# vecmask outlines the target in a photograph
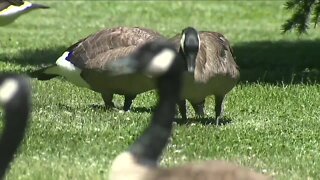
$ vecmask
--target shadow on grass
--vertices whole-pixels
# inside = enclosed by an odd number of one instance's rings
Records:
[[[123,107],[122,106],[118,106],[110,108],[106,108],[104,104],[92,104],[88,106],[90,107],[89,108],[100,111],[123,111]],[[132,107],[127,113],[133,112],[136,113],[153,113],[153,112],[155,108],[156,107]]]
[[[22,50],[21,52],[17,53],[13,56],[11,55],[13,54],[6,54],[4,53],[0,55],[0,61],[17,64],[24,66],[36,66],[38,67],[47,65],[55,63],[55,62],[62,54],[65,50],[67,48],[63,46],[59,46],[59,47],[44,49],[28,50]]]
[[[320,40],[312,41],[302,40],[300,41],[262,41],[238,43],[233,46],[237,63],[240,67],[241,77],[240,82],[260,82],[276,84],[282,83],[286,84],[297,83],[320,83]],[[65,51],[66,47],[61,46],[55,48],[47,49],[29,50],[25,50],[13,56],[10,54],[0,54],[0,61],[4,61],[11,63],[19,64],[23,66],[29,65],[32,66],[36,66],[33,70],[46,65],[54,63],[57,58]],[[29,71],[32,69],[28,69],[25,71]]]
[[[189,125],[194,124],[211,125],[216,125],[216,121],[215,118],[203,117],[196,117],[194,118],[189,118],[186,120],[185,120],[181,118],[175,118],[175,122],[179,125]],[[232,119],[231,119],[227,117],[223,117],[223,118],[219,120],[219,126],[228,125],[226,124],[232,123]]]
[[[58,105],[59,108],[67,111],[74,112],[78,111],[78,110],[83,108],[86,109],[92,109],[99,112],[111,111],[113,110],[112,108],[108,109],[106,109],[104,105],[94,104],[89,104],[82,107],[71,106],[66,104],[63,104],[59,102]]]
[[[104,104],[90,104],[88,107],[95,110],[100,111],[119,111],[123,110],[123,107],[121,106],[117,106],[110,108],[106,108]],[[155,108],[156,107],[132,107],[128,113],[132,112],[137,113],[153,113],[153,112]]]
[[[155,106],[149,107],[144,107],[140,106],[142,107],[132,107],[130,111],[132,112],[141,113],[153,113],[153,112],[155,108]]]
[[[59,102],[57,105],[59,108],[65,110],[65,111],[74,112],[76,111],[76,108],[65,104],[63,104]]]
[[[301,41],[277,41],[275,42],[269,41],[249,42],[236,44],[233,46],[237,64],[240,66],[241,77],[240,82],[262,82],[275,84],[282,83],[286,84],[305,83],[320,83],[320,40],[312,41],[303,40]]]
[[[111,112],[115,111],[114,112],[120,111],[123,109],[119,107],[110,107],[106,108],[104,104],[87,104],[84,106],[80,108],[89,109],[91,109],[95,111],[103,113],[104,112]],[[72,107],[68,105],[60,103],[58,105],[59,108],[69,111],[75,111],[79,109],[79,107]]]
[[[114,109],[110,108],[106,108],[104,104],[92,104],[88,105],[88,107],[94,110],[99,111],[110,111]]]

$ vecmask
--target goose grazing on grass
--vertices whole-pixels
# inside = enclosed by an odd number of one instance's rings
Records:
[[[183,64],[183,58],[178,54],[173,45],[167,41],[155,41],[147,43],[129,57],[115,61],[108,67],[110,72],[116,75],[126,74],[143,73],[156,78],[156,85],[159,95],[159,100],[149,125],[143,133],[133,144],[128,150],[120,154],[114,159],[109,172],[109,179],[112,180],[201,180],[208,179],[213,180],[217,179],[238,180],[262,180],[270,178],[245,168],[240,167],[221,161],[212,161],[201,163],[196,163],[178,167],[168,168],[164,168],[158,167],[158,162],[163,150],[166,146],[172,132],[173,121],[175,114],[175,105],[179,100],[182,82]]]
[[[29,12],[36,9],[46,9],[50,7],[44,5],[31,3],[31,2],[20,0],[0,0],[0,26],[3,26],[9,24],[13,22],[21,15]]]
[[[101,71],[113,61],[119,58],[124,57],[135,51],[140,46],[149,41],[156,39],[165,38],[157,32],[149,29],[136,27],[116,27],[103,30],[89,36],[70,46],[56,62],[56,64],[40,69],[31,73],[30,76],[38,79],[39,80],[49,80],[55,77],[60,76],[64,77],[69,81],[78,86],[88,88],[101,94],[106,107],[114,107],[112,100],[114,94],[126,95],[125,99],[124,108],[125,111],[129,110],[133,100],[137,94],[147,91],[153,88],[152,82],[149,78],[141,76],[129,76],[112,79],[107,79]]]
[[[238,82],[240,75],[239,69],[234,59],[233,51],[228,40],[221,34],[216,32],[202,31],[198,32],[194,27],[188,27],[182,30],[182,33],[175,36],[170,39],[175,45],[180,54],[184,57],[186,65],[186,71],[191,72],[184,77],[184,85],[182,93],[182,98],[189,100],[197,115],[204,116],[204,106],[205,98],[210,95],[215,95],[215,104],[216,124],[219,125],[219,118],[223,116],[224,108],[224,100],[226,95]],[[184,100],[179,102],[179,109],[183,118],[186,118],[186,101]]]
[[[5,123],[0,140],[0,179],[3,179],[6,173],[9,168],[10,162],[14,159],[14,155],[16,152],[24,136],[28,122],[31,106],[30,87],[27,81],[24,77],[16,75],[8,74],[0,74],[0,104],[4,107],[4,111],[5,115],[4,117]]]

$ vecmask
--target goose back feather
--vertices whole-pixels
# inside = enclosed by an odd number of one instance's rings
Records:
[[[154,31],[144,28],[140,28],[136,27],[132,28],[126,27],[117,27],[103,30],[93,35],[89,36],[80,42],[73,48],[72,53],[70,60],[74,65],[81,69],[101,69],[100,63],[106,63],[113,60],[126,56],[134,51],[138,47],[148,41],[150,41],[159,38],[163,38],[160,34]]]
[[[211,161],[194,163],[190,163],[186,165],[170,168],[160,168],[149,172],[144,179],[153,180],[271,180],[271,177],[256,172],[250,169],[233,164],[228,162],[216,160]]]

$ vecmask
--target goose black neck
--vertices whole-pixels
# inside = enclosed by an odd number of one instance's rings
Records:
[[[184,69],[186,72],[188,68],[186,67],[188,66],[187,63],[186,55],[182,49],[181,45],[178,51],[179,55],[184,59],[183,64]]]
[[[17,150],[24,136],[27,125],[31,103],[30,102],[29,85],[23,77],[17,76],[7,76],[4,78],[12,78],[17,80],[19,86],[18,90],[14,96],[14,97],[4,104],[5,122],[4,128],[2,134],[0,141],[0,179],[3,179],[9,167],[10,162],[12,161]],[[3,79],[2,75],[0,75],[1,82]]]
[[[175,113],[175,106],[180,96],[181,80],[180,74],[178,75],[173,75],[173,72],[172,75],[166,75],[159,78],[157,84],[158,88],[159,100],[157,106],[155,110],[150,124],[148,128],[144,132],[140,138],[131,146],[130,151],[138,160],[146,159],[156,163],[160,157],[171,135],[172,123],[174,119]]]

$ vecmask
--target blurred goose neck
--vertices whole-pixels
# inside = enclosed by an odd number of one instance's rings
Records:
[[[163,150],[167,143],[170,136],[171,136],[172,124],[175,114],[175,104],[177,103],[180,93],[181,84],[180,79],[180,75],[176,75],[172,73],[163,76],[159,78],[157,83],[159,96],[159,100],[155,111],[152,118],[151,123],[140,138],[131,146],[130,151],[137,159],[145,159],[149,160],[153,162],[157,162],[161,155]]]
[[[3,178],[6,172],[10,163],[14,157],[14,155],[22,140],[26,129],[29,115],[30,107],[30,94],[29,85],[25,78],[15,75],[0,75],[0,103],[4,106],[5,114],[5,124],[0,141],[0,179],[4,179]]]

